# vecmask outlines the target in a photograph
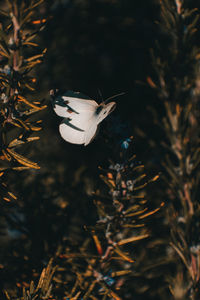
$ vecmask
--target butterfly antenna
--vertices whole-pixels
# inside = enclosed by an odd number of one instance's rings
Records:
[[[102,103],[103,99],[103,96],[101,91],[98,87],[98,93],[100,97]]]
[[[117,94],[110,97],[105,100],[104,103],[105,103],[112,99],[120,96],[125,94],[127,93],[124,92]]]

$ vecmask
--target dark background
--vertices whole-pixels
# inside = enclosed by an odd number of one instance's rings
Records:
[[[130,0],[64,0],[62,1],[46,1],[40,12],[41,16],[48,16],[47,25],[40,35],[40,47],[48,49],[44,63],[35,71],[38,82],[36,94],[45,99],[48,108],[39,114],[43,120],[43,129],[40,135],[40,140],[24,148],[24,154],[40,164],[41,169],[19,173],[14,173],[8,176],[9,185],[18,197],[18,202],[17,206],[6,208],[4,216],[4,227],[2,241],[1,258],[9,266],[0,272],[1,286],[12,288],[16,282],[30,282],[33,276],[33,268],[39,272],[42,268],[55,253],[59,244],[65,240],[71,240],[77,244],[82,242],[86,234],[83,228],[85,224],[90,225],[95,223],[97,219],[97,213],[93,203],[93,190],[104,188],[99,176],[100,172],[98,166],[109,166],[109,159],[118,161],[121,141],[130,136],[134,137],[133,153],[137,154],[137,160],[143,162],[148,174],[156,174],[162,170],[160,149],[154,145],[159,145],[162,133],[154,123],[153,114],[149,108],[155,109],[161,117],[163,112],[156,92],[147,85],[146,78],[150,75],[154,80],[155,74],[152,64],[151,49],[156,49],[157,40],[160,45],[160,53],[167,53],[168,49],[167,39],[159,27],[160,12],[159,1],[149,0],[142,1]],[[49,91],[56,88],[66,91],[67,89],[82,92],[98,102],[118,93],[125,92],[125,95],[116,98],[117,105],[116,109],[101,125],[100,132],[93,142],[86,147],[66,143],[59,135],[58,127],[61,120],[54,112],[50,102]],[[165,271],[164,266],[157,274],[157,280],[150,283],[151,291],[144,292],[146,299],[161,299],[159,295],[155,296],[158,283],[166,289],[166,283],[162,277]],[[154,219],[153,230],[153,235],[159,237],[165,232]],[[155,192],[151,190],[152,208],[160,203],[160,199],[153,196]],[[145,299],[135,291],[135,299]],[[147,285],[147,279],[140,282],[140,286]],[[161,250],[155,247],[153,257]],[[193,2],[188,0],[189,5],[193,6]]]

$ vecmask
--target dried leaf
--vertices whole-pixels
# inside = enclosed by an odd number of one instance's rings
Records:
[[[25,41],[24,43],[23,41],[23,45],[31,46],[36,47],[40,46],[37,44],[37,43]]]
[[[44,0],[39,0],[38,2],[29,6],[25,9],[24,8],[24,12],[26,12],[30,10],[32,10],[44,2]]]
[[[158,208],[157,208],[154,210],[147,213],[143,215],[138,217],[139,219],[143,219],[149,216],[154,214],[158,211],[159,211],[161,207],[160,207]],[[164,204],[164,203],[163,202],[163,204]]]
[[[23,144],[27,142],[31,142],[39,139],[39,137],[30,137],[28,138],[24,141],[20,139],[16,139],[10,142],[8,146],[10,148]]]
[[[128,243],[137,241],[143,239],[147,238],[148,236],[149,238],[149,234],[143,234],[145,235],[135,236],[125,239],[121,240],[118,242],[116,243],[119,245],[123,245]]]
[[[111,277],[115,277],[122,276],[132,273],[132,270],[123,270],[119,271],[113,272],[111,274]]]
[[[22,96],[20,95],[18,95],[19,102],[20,101],[22,101],[23,102],[29,106],[37,110],[42,110],[47,107],[46,105],[39,107],[32,103]]]
[[[20,23],[20,25],[21,29],[24,24],[25,23],[26,23],[31,20],[31,16],[35,15],[34,14],[34,11],[30,11],[22,20]]]
[[[131,263],[132,263],[135,261],[133,260],[126,254],[119,249],[119,247],[115,246],[113,250],[115,250],[113,251],[119,255],[119,256],[123,258],[123,260],[127,261]]]
[[[23,156],[8,148],[5,150],[16,160],[23,165],[26,165],[24,166],[36,169],[40,169],[40,168],[37,163],[35,163],[31,161]]]
[[[147,77],[147,81],[148,83],[151,87],[152,88],[157,88],[156,84],[155,84],[151,78],[152,77]]]
[[[43,50],[43,53],[41,54],[36,55],[26,59],[27,62],[29,62],[41,57],[43,57],[45,52]]]
[[[102,257],[103,253],[103,250],[100,242],[98,237],[95,233],[94,231],[90,232],[92,233],[92,236],[96,246],[97,250],[100,256],[101,255]]]
[[[3,291],[5,295],[8,300],[12,300],[11,299],[7,291],[5,290]]]
[[[9,196],[10,196],[14,199],[16,200],[17,198],[13,193],[9,192],[8,191]]]
[[[9,55],[6,53],[0,50],[0,55],[5,56],[3,57],[9,58]]]
[[[4,16],[9,17],[9,13],[1,9],[0,10],[0,14]]]
[[[0,47],[5,55],[7,55],[8,59],[10,56],[10,52],[5,42],[6,41],[1,40],[0,43]]]
[[[31,167],[27,167],[23,166],[25,167],[12,167],[13,170],[20,171],[26,170],[30,168]]]

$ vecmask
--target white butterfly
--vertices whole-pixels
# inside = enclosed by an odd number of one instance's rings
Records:
[[[54,110],[57,115],[64,118],[59,126],[59,130],[62,138],[68,142],[75,144],[84,144],[85,146],[89,144],[95,136],[97,130],[98,124],[112,112],[116,106],[116,102],[111,102],[107,104],[103,102],[100,104],[93,100],[89,100],[89,98],[78,92],[69,91],[61,96],[52,96]],[[52,92],[49,93],[52,95]]]

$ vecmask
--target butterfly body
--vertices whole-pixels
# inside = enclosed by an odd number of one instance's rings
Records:
[[[59,127],[60,133],[63,139],[71,143],[76,144],[84,144],[85,146],[89,144],[95,136],[99,123],[113,110],[115,106],[115,102],[111,102],[107,104],[103,103],[99,105],[96,101],[92,100],[78,92],[72,92],[70,91],[61,96],[52,96],[54,110],[58,116],[63,117],[63,119]]]

